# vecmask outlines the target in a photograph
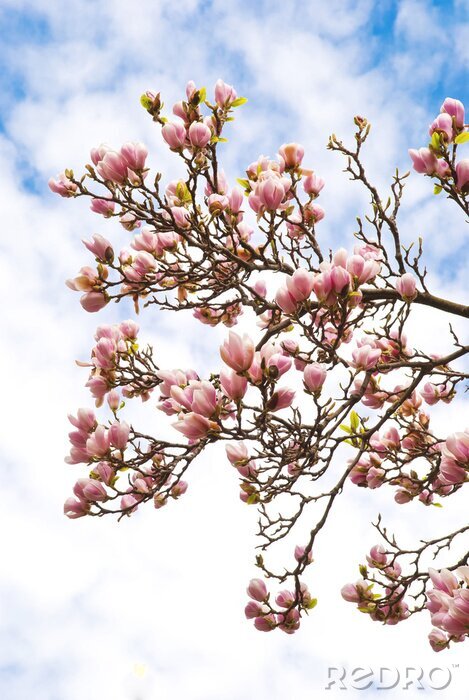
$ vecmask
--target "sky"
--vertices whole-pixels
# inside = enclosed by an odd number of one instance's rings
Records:
[[[464,522],[463,499],[437,513],[413,503],[404,508],[393,503],[391,490],[364,494],[348,488],[317,549],[307,584],[320,602],[296,636],[257,633],[244,618],[245,586],[256,571],[253,562],[255,512],[239,501],[237,482],[220,449],[214,446],[194,466],[186,496],[158,513],[149,505],[119,524],[110,519],[67,521],[61,509],[81,469],[63,464],[68,448],[66,415],[91,404],[83,371],[73,361],[88,358],[96,324],[114,322],[133,315],[130,305],[107,307],[98,317],[85,314],[63,282],[89,260],[80,240],[94,233],[109,234],[109,228],[82,204],[52,196],[46,180],[68,166],[79,172],[95,144],[142,140],[150,147],[149,163],[170,181],[180,170],[138,100],[145,89],[160,89],[168,106],[182,97],[188,79],[210,88],[220,76],[250,100],[239,112],[224,150],[224,167],[232,183],[260,153],[274,155],[282,142],[298,141],[306,147],[305,161],[327,180],[321,202],[327,212],[320,231],[329,248],[352,247],[356,216],[366,211],[367,196],[343,174],[340,158],[325,148],[330,132],[350,139],[355,113],[367,116],[374,128],[364,160],[375,183],[385,188],[396,166],[409,170],[408,148],[425,145],[428,126],[446,95],[468,101],[469,7],[468,1],[404,0],[253,1],[141,0],[133,5],[123,0],[2,0],[0,7],[0,191],[3,204],[0,264],[2,295],[2,389],[0,459],[2,477],[0,599],[0,697],[11,700],[263,700],[381,696],[375,685],[367,691],[326,689],[329,667],[393,668],[404,674],[407,666],[451,671],[450,688],[432,692],[427,682],[425,695],[464,700],[469,678],[464,644],[435,656],[425,640],[432,623],[426,613],[388,630],[357,613],[339,594],[341,585],[356,578],[357,565],[377,539],[369,523],[382,511],[391,527],[408,543]],[[423,235],[432,292],[463,301],[467,275],[468,249],[464,221],[448,201],[433,196],[428,179],[411,174],[402,211],[401,229],[406,242]],[[227,330],[202,326],[194,320],[152,310],[139,319],[142,340],[152,342],[160,366],[195,367],[201,374],[219,370],[218,347]],[[416,311],[409,337],[433,353],[448,350],[447,319],[426,309]],[[434,418],[442,433],[466,428],[467,404],[460,397],[443,410],[436,406]],[[132,407],[131,420],[157,432],[160,417],[153,404]],[[424,694],[400,683],[393,695],[412,699]],[[453,325],[463,338],[464,328],[457,318]]]

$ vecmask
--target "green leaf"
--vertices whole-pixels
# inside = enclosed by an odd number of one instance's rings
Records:
[[[442,186],[434,184],[434,194],[437,195],[442,191]]]
[[[439,133],[436,131],[434,131],[431,138],[430,144],[429,144],[431,148],[438,151],[440,148],[440,141],[441,141]]]
[[[307,606],[307,609],[312,609],[315,607],[316,607],[318,601],[316,598],[312,598]]]
[[[434,507],[443,508],[443,505],[441,503],[437,502],[430,504],[434,506]]]
[[[257,493],[252,493],[248,498],[246,502],[248,503],[246,504],[255,504],[258,502],[259,498]]]
[[[340,429],[341,429],[345,432],[349,434],[353,432],[352,431],[348,425],[342,424],[341,426],[340,424]]]
[[[466,131],[461,133],[455,137],[454,142],[457,144],[461,144],[465,143],[469,141],[469,131]]]
[[[355,411],[352,410],[350,414],[350,424],[353,431],[356,432],[359,427],[360,423],[360,419],[358,415]]]
[[[230,106],[234,108],[240,106],[244,104],[248,101],[247,98],[243,97],[239,97],[233,101]]]
[[[362,577],[364,578],[366,577],[368,572],[367,569],[367,567],[368,566],[360,564],[362,565],[359,565],[359,571]]]
[[[146,94],[142,94],[140,98],[140,103],[146,110],[150,109],[150,108],[152,104],[152,100]]]

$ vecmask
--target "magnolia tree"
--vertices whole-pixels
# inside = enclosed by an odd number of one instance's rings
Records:
[[[358,222],[354,250],[327,251],[318,234],[325,211],[317,202],[325,181],[303,165],[303,147],[293,142],[280,147],[276,160],[262,156],[248,166],[239,186],[229,187],[218,157],[218,145],[234,110],[246,101],[220,79],[212,97],[189,82],[185,99],[173,105],[174,119],[165,118],[160,93],[146,92],[140,102],[160,128],[168,148],[184,162],[185,178],[163,184],[161,172],[152,177],[146,165],[147,149],[142,143],[125,143],[118,152],[106,144],[92,149],[90,163],[79,178],[69,169],[48,183],[63,198],[87,197],[98,216],[117,220],[129,233],[129,246],[117,252],[100,233],[83,242],[95,261],[66,283],[81,294],[81,306],[90,313],[130,296],[137,309],[155,306],[171,311],[189,310],[204,325],[234,327],[242,313],[253,323],[250,335],[229,331],[220,349],[221,362],[206,379],[191,368],[161,368],[150,349],[137,344],[138,326],[133,320],[97,327],[87,385],[99,409],[106,401],[108,418],[99,419],[91,408],[81,408],[71,420],[69,465],[85,464],[88,475],[78,479],[63,509],[69,518],[110,515],[129,516],[148,501],[159,509],[186,493],[188,468],[210,443],[225,442],[227,462],[239,473],[241,501],[258,509],[258,551],[255,561],[261,577],[250,580],[245,613],[258,630],[293,633],[316,603],[304,581],[318,537],[344,488],[386,489],[399,505],[419,500],[422,508],[441,505],[469,481],[469,431],[440,435],[432,428],[431,406],[451,402],[467,377],[460,363],[467,352],[450,325],[452,351],[443,357],[408,344],[405,331],[416,305],[430,306],[436,314],[469,317],[469,306],[433,295],[422,262],[422,244],[406,247],[401,242],[397,219],[407,174],[394,174],[389,195],[383,199],[365,172],[360,155],[371,128],[366,119],[355,116],[356,134],[352,148],[333,135],[327,147],[345,158],[345,171],[365,188],[371,200],[371,214]],[[469,525],[404,549],[377,518],[375,525],[380,537],[359,567],[361,580],[343,585],[342,596],[375,621],[394,625],[427,608],[434,626],[428,639],[436,652],[469,635],[469,554],[455,555],[464,545]],[[469,140],[462,102],[447,97],[431,126],[429,146],[410,151],[414,169],[434,182],[434,193],[443,193],[469,216],[469,159],[458,159],[459,145]],[[123,419],[124,398],[147,401],[172,419],[174,438],[167,440],[143,433]],[[279,569],[270,563],[270,551],[283,540],[290,541],[291,558]],[[297,541],[301,522],[308,524],[309,537]],[[446,557],[435,569],[428,564]]]

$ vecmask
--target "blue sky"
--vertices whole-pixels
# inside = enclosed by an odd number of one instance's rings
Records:
[[[408,662],[430,669],[436,658],[427,647],[428,618],[386,631],[355,612],[337,596],[341,584],[354,579],[357,563],[375,539],[368,524],[380,509],[405,539],[428,534],[431,514],[418,508],[395,509],[389,492],[372,500],[350,493],[319,551],[311,585],[321,602],[297,637],[259,635],[243,620],[244,587],[253,574],[251,536],[256,516],[238,502],[237,485],[216,448],[200,462],[186,497],[166,512],[143,512],[123,523],[66,521],[60,510],[79,472],[62,463],[67,450],[67,413],[90,403],[83,372],[73,362],[87,357],[96,325],[131,315],[131,306],[107,308],[99,318],[84,315],[63,282],[89,261],[79,240],[95,232],[110,233],[84,206],[52,197],[45,183],[66,166],[79,171],[95,144],[142,140],[149,145],[151,165],[171,179],[178,169],[137,99],[146,88],[160,88],[168,106],[181,97],[188,79],[210,86],[221,76],[249,99],[232,128],[224,152],[226,170],[231,183],[261,153],[274,154],[282,141],[297,140],[305,145],[308,163],[327,179],[322,201],[327,213],[320,233],[331,247],[352,247],[355,216],[365,212],[368,198],[341,173],[343,163],[324,148],[330,132],[350,138],[354,113],[367,115],[374,127],[365,160],[375,181],[385,188],[396,165],[409,169],[408,148],[426,144],[428,124],[447,95],[467,101],[469,2],[334,0],[328,2],[286,1],[182,0],[174,4],[142,0],[131,10],[127,0],[3,0],[0,9],[0,191],[4,200],[0,268],[4,305],[2,324],[7,341],[0,349],[4,365],[1,458],[4,494],[0,523],[5,538],[0,588],[0,696],[8,700],[138,700],[273,700],[323,698],[328,664],[405,667]],[[406,241],[424,234],[432,291],[463,299],[467,278],[467,235],[457,211],[433,196],[427,179],[411,175],[400,222]],[[224,338],[224,329],[204,330],[193,320],[150,314],[140,319],[143,340],[152,341],[163,366],[195,366],[201,373],[218,370],[217,342]],[[438,352],[447,348],[447,323],[421,310],[411,330],[412,338]],[[463,650],[456,648],[437,663],[462,666],[450,691],[437,696],[462,700],[468,683]],[[441,431],[465,427],[461,402],[434,412]],[[135,406],[131,419],[153,431],[158,415]],[[458,523],[462,509],[443,516]],[[135,673],[135,664],[145,665],[143,677]]]

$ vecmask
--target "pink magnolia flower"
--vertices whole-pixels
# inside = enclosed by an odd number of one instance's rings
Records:
[[[190,220],[190,214],[188,210],[183,207],[173,206],[171,209],[171,214],[174,219],[176,224],[179,228],[186,229],[190,228],[191,225]]]
[[[227,196],[214,193],[210,195],[207,199],[207,205],[211,214],[219,214],[225,210],[229,207],[229,200]]]
[[[368,563],[370,567],[375,568],[384,568],[387,564],[388,560],[387,559],[386,551],[382,545],[376,545],[371,548],[370,553],[366,558]]]
[[[93,212],[100,214],[107,218],[111,217],[115,210],[115,203],[111,200],[104,199],[100,198],[92,198],[90,207]]]
[[[268,614],[269,608],[256,601],[253,600],[248,602],[245,608],[245,615],[247,619],[253,619],[262,615]]]
[[[71,181],[64,173],[60,173],[56,178],[49,178],[48,185],[52,192],[59,194],[60,196],[68,198],[73,196],[77,193],[78,186]]]
[[[188,486],[187,482],[183,480],[179,480],[171,489],[171,496],[176,499],[187,491]]]
[[[245,333],[242,338],[231,330],[228,337],[220,348],[220,354],[223,361],[231,368],[237,372],[242,373],[250,368],[254,358],[254,344],[250,337]]]
[[[97,424],[95,413],[92,409],[80,408],[77,412],[77,416],[75,417],[70,414],[68,415],[68,419],[72,425],[81,431],[88,432],[94,430]]]
[[[233,86],[227,84],[222,80],[220,79],[216,81],[214,95],[215,93],[215,101],[221,109],[222,108],[228,107],[237,99],[237,94]]]
[[[345,294],[348,289],[350,285],[351,281],[350,273],[341,266],[333,266],[330,272],[330,274],[332,289],[336,294]]]
[[[396,280],[395,286],[396,290],[400,295],[404,301],[408,303],[412,302],[417,296],[416,283],[415,277],[410,273],[406,273]]]
[[[352,355],[353,361],[349,364],[357,369],[361,369],[367,371],[376,367],[381,355],[381,350],[373,348],[370,344],[365,344],[353,351]]]
[[[439,114],[429,127],[429,132],[430,136],[435,132],[439,133],[445,141],[451,142],[453,138],[454,134],[453,129],[453,123],[452,118],[449,114],[442,112],[444,113]]]
[[[145,168],[145,162],[148,155],[148,150],[144,144],[140,142],[128,142],[121,147],[120,152],[122,158],[130,170],[138,172]]]
[[[448,647],[449,640],[446,634],[441,630],[437,628],[433,628],[431,632],[429,633],[428,638],[433,651],[438,652]]]
[[[300,626],[300,612],[296,609],[291,609],[285,614],[287,615],[281,614],[277,615],[277,622],[280,630],[288,634],[293,634]]]
[[[210,420],[206,417],[193,412],[189,412],[180,418],[173,426],[190,440],[196,441],[206,437],[210,431],[219,431],[220,429],[218,425]]]
[[[108,500],[109,496],[103,484],[95,479],[87,478],[80,478],[76,483],[73,490],[76,496],[80,499],[88,501],[103,501]]]
[[[203,148],[209,143],[212,137],[212,132],[206,124],[202,122],[193,122],[190,126],[188,131],[188,135],[190,142],[194,147]]]
[[[385,477],[385,471],[380,468],[375,466],[371,466],[368,470],[366,474],[366,483],[369,489],[374,489],[378,488],[383,484]]]
[[[437,172],[438,160],[434,154],[427,148],[421,148],[419,149],[409,149],[409,154],[413,162],[413,166],[417,173],[432,175]]]
[[[86,501],[78,500],[70,496],[65,502],[64,507],[64,513],[68,518],[73,519],[79,518],[84,516],[88,514],[90,508],[90,504]]]
[[[448,437],[442,450],[444,455],[454,459],[462,465],[469,467],[469,430],[462,432],[456,432]]]
[[[103,157],[98,163],[96,167],[98,172],[104,180],[109,180],[114,183],[121,184],[126,180],[128,167],[123,157],[115,151],[108,150]]]
[[[304,155],[304,147],[299,144],[295,143],[291,143],[287,144],[283,144],[279,149],[279,154],[282,158],[285,164],[285,168],[295,168],[301,165],[302,160]]]
[[[294,552],[294,556],[297,561],[301,561],[305,556],[306,551],[306,547],[305,546],[297,545],[295,548]],[[312,554],[312,550],[310,550],[307,555],[307,560],[308,564],[312,562],[313,560]]]
[[[303,178],[303,187],[306,194],[311,195],[318,196],[321,190],[323,189],[325,182],[322,178],[313,173]]]
[[[267,632],[272,631],[277,625],[275,616],[273,614],[269,614],[261,617],[255,617],[254,624],[257,630]]]
[[[267,589],[263,579],[255,578],[250,580],[247,590],[248,595],[254,600],[259,602],[263,602],[267,597]]]
[[[441,107],[441,112],[446,113],[451,116],[454,120],[455,126],[459,129],[464,128],[465,114],[464,104],[460,101],[456,99],[452,98],[446,98],[443,103]]]
[[[241,376],[232,370],[222,369],[220,373],[220,381],[222,389],[227,396],[233,400],[239,400],[243,398],[247,390],[247,379]]]
[[[280,178],[274,177],[268,177],[260,182],[257,186],[255,191],[255,195],[266,209],[270,211],[274,211],[278,209],[284,199],[286,192],[285,186]]]
[[[304,214],[306,222],[311,222],[316,223],[322,220],[325,216],[325,212],[323,208],[319,205],[313,202],[308,204],[304,208]]]
[[[327,375],[327,371],[323,365],[316,363],[306,365],[303,374],[304,383],[308,390],[314,393],[320,392]]]
[[[111,244],[109,241],[99,234],[93,234],[92,241],[81,240],[86,248],[96,256],[101,262],[106,263],[112,262],[114,256],[114,252]]]
[[[266,405],[266,409],[273,412],[284,409],[290,406],[295,396],[295,391],[292,390],[286,387],[282,387],[275,392],[267,403]]]
[[[458,190],[466,190],[469,182],[469,159],[467,158],[458,162],[456,166],[457,181],[456,183]]]
[[[451,398],[451,387],[446,384],[442,384],[436,385],[430,382],[427,382],[420,391],[420,393],[424,400],[428,405],[433,405],[437,403],[441,400],[448,402]]]
[[[298,305],[297,301],[289,291],[286,286],[281,286],[278,290],[275,297],[275,302],[284,313],[290,315],[295,313],[297,309]]]
[[[119,222],[123,227],[126,231],[132,231],[139,227],[140,227],[141,223],[135,214],[131,212],[127,212],[119,217]]]
[[[106,485],[111,486],[114,480],[116,474],[114,469],[107,461],[102,461],[93,467],[94,472]]]
[[[243,442],[238,442],[236,443],[230,443],[225,446],[226,453],[229,460],[233,465],[244,464],[249,461],[249,455],[246,446]]]
[[[110,432],[102,425],[98,425],[96,429],[87,440],[86,445],[86,449],[90,457],[102,457],[108,453],[110,446]]]
[[[186,142],[187,134],[184,123],[180,122],[167,122],[162,128],[162,136],[172,150],[178,150],[184,147]]]
[[[128,442],[129,437],[130,429],[129,425],[125,422],[117,422],[113,423],[109,429],[109,435],[111,444],[117,448],[121,450],[125,450]]]
[[[105,292],[88,292],[80,298],[80,304],[84,310],[90,313],[95,313],[105,307],[109,301],[109,297],[107,296]]]
[[[286,277],[286,287],[288,291],[296,301],[302,301],[308,299],[312,293],[314,278],[314,274],[302,268],[298,268],[292,275]]]
[[[99,147],[92,148],[90,153],[91,159],[94,165],[97,166],[98,164],[104,157],[107,152],[112,151],[112,148],[107,144],[101,143]]]

